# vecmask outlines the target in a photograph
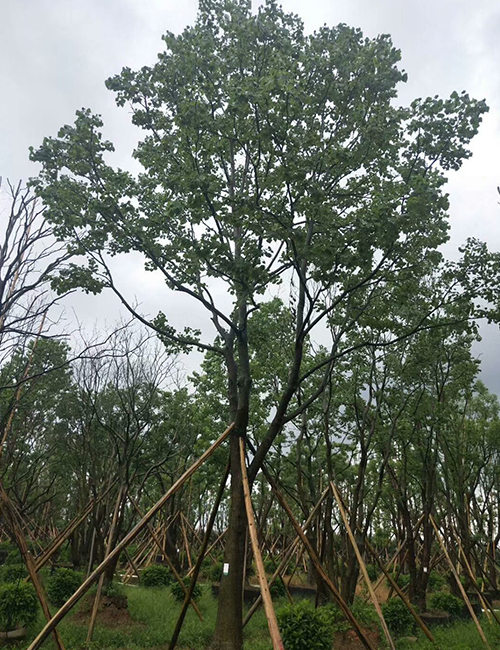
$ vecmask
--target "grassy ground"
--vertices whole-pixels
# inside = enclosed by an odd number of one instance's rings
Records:
[[[149,589],[138,587],[125,588],[129,606],[129,612],[133,621],[130,625],[112,629],[97,624],[90,650],[166,650],[181,607],[173,598],[169,589]],[[212,597],[209,586],[205,585],[199,606],[205,620],[201,623],[192,609],[188,611],[178,645],[179,650],[206,650],[212,638],[218,601]],[[486,650],[472,621],[463,621],[447,627],[432,629],[440,650]],[[259,610],[245,629],[245,650],[272,650],[264,612]],[[87,625],[73,621],[75,614],[70,614],[58,627],[67,650],[79,650],[85,648]],[[396,639],[397,650],[436,650],[423,635],[418,635],[416,640]],[[495,623],[491,627],[483,616],[482,623],[493,650],[500,649],[500,627]],[[18,650],[24,650],[44,625],[41,616],[24,642],[14,646]],[[48,640],[43,647],[51,650],[55,647],[52,640]],[[333,644],[333,650],[344,650],[337,639]],[[276,603],[277,608],[286,603],[285,599]]]
[[[449,626],[432,628],[432,632],[436,640],[438,647],[442,650],[485,650],[485,646],[479,635],[477,629],[472,621],[463,621]],[[492,650],[496,650],[500,648],[500,626],[495,622],[490,626],[484,616],[481,619],[481,624],[490,644]],[[399,640],[396,644],[397,650],[435,650],[435,648],[429,640],[422,635],[418,637],[418,642],[410,642],[403,639]]]
[[[149,589],[138,587],[124,588],[128,599],[128,608],[133,621],[132,625],[115,629],[110,629],[97,624],[94,632],[91,650],[143,650],[149,648],[156,650],[163,650],[167,648],[181,608],[180,604],[175,601],[168,588]],[[216,614],[217,600],[211,596],[209,585],[203,585],[203,594],[198,604],[205,621],[200,621],[191,607],[186,616],[177,647],[181,650],[204,650],[209,644],[212,638]],[[266,620],[263,611],[258,611],[245,629],[246,645],[253,650],[271,650]],[[74,615],[69,614],[58,627],[63,641],[67,650],[77,650],[85,648],[87,625],[73,622]],[[43,627],[44,619],[40,616],[37,624],[30,628],[28,636],[23,643],[16,646],[17,650],[23,650]],[[52,650],[55,646],[52,640],[48,640],[43,647]]]

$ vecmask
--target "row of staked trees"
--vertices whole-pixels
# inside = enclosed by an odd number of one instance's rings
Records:
[[[236,424],[230,436],[231,493],[223,510],[228,529],[224,556],[231,569],[221,582],[214,644],[222,649],[242,648],[242,598],[246,521],[239,454],[240,437],[252,442],[248,476],[260,508],[261,526],[272,527],[279,518],[259,474],[264,462],[273,468],[304,519],[328,479],[340,485],[362,547],[363,535],[407,538],[412,599],[422,604],[426,589],[425,561],[433,542],[430,513],[458,527],[466,545],[481,531],[498,529],[495,432],[498,416],[496,400],[476,381],[478,368],[470,352],[477,317],[497,318],[499,260],[480,241],[468,241],[458,262],[446,261],[439,249],[448,240],[448,200],[443,188],[449,173],[460,168],[488,106],[464,93],[398,105],[397,89],[407,76],[398,66],[400,54],[387,35],[367,40],[359,30],[342,25],[306,34],[301,20],[268,0],[253,14],[249,0],[201,0],[197,20],[180,35],[167,34],[157,64],[134,71],[127,68],[106,83],[144,134],[133,155],[143,170],[137,176],[112,166],[114,145],[105,139],[101,118],[87,109],[30,154],[42,169],[32,183],[51,234],[60,243],[63,259],[46,274],[56,291],[113,292],[140,323],[159,338],[166,352],[165,365],[142,356],[126,336],[115,359],[89,355],[32,384],[20,373],[29,345],[7,356],[3,367],[6,399],[14,400],[18,382],[28,385],[17,419],[17,444],[27,446],[21,463],[15,436],[9,436],[11,460],[2,472],[25,515],[37,516],[45,498],[57,519],[103,489],[114,473],[140,498],[168,486],[200,442],[209,444],[230,421]],[[167,289],[154,318],[142,313],[113,272],[112,256],[141,253],[146,271],[164,279]],[[353,597],[359,567],[346,542],[334,534],[332,502],[320,531],[332,575],[336,575],[349,602]],[[176,354],[196,349],[206,356],[189,389],[164,387]],[[181,330],[168,321],[178,293],[192,301],[191,321]],[[72,356],[68,349],[49,343],[36,346],[33,364],[40,354]],[[416,521],[423,515],[423,562],[417,560]],[[35,486],[26,483],[24,462],[37,467]],[[344,561],[336,566],[332,550],[339,551]],[[216,472],[200,479],[217,484]],[[40,422],[34,423],[37,390]],[[62,385],[44,389],[45,381]]]

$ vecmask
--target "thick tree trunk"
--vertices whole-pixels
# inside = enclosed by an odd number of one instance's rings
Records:
[[[231,433],[231,499],[228,529],[224,561],[228,568],[227,575],[223,575],[221,579],[218,601],[218,607],[213,647],[219,650],[241,650],[243,646],[242,607],[242,598],[245,552],[246,519],[239,454],[239,436]]]
[[[230,436],[231,499],[224,562],[227,575],[222,575],[219,592],[217,617],[213,645],[218,650],[243,650],[243,601],[246,529],[247,525],[240,457],[239,439],[246,436],[249,418],[251,377],[245,329],[242,327],[238,339],[238,366],[235,361],[231,340],[227,341],[228,345],[226,360],[228,375],[228,395],[235,426]],[[240,308],[240,325],[246,324],[246,307],[243,303]]]

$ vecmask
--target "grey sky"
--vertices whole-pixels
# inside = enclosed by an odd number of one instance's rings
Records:
[[[28,161],[28,146],[39,144],[45,135],[54,135],[60,126],[73,121],[76,108],[88,107],[102,114],[106,125],[106,136],[116,144],[118,165],[126,166],[137,135],[130,126],[127,110],[115,109],[113,95],[104,88],[104,80],[125,66],[136,68],[153,62],[162,45],[160,38],[166,30],[177,32],[195,19],[197,2],[190,0],[0,0],[0,175],[13,179],[26,178],[36,173],[36,167]],[[368,37],[388,32],[403,55],[402,66],[408,73],[409,81],[400,91],[400,101],[405,104],[415,97],[439,94],[446,97],[453,90],[465,90],[477,98],[486,97],[490,110],[473,145],[474,156],[450,180],[452,238],[446,252],[455,257],[457,247],[470,235],[486,240],[493,249],[500,250],[500,198],[496,191],[500,176],[500,0],[288,0],[281,0],[284,9],[298,12],[310,31],[322,25],[342,22],[361,27]],[[164,306],[157,304],[164,285],[143,273],[138,257],[120,262],[120,273],[148,312],[153,313]],[[496,361],[500,347],[500,335],[496,326],[484,329],[485,338],[477,350],[483,361],[482,377],[490,388],[500,394],[500,377],[497,372]],[[71,304],[82,321],[99,316],[113,322],[118,307],[108,297],[79,297]],[[189,306],[176,297],[174,325],[189,319]]]

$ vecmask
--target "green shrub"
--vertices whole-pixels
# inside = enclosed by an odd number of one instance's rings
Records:
[[[464,604],[462,600],[447,592],[438,592],[429,596],[428,604],[429,608],[435,610],[441,610],[447,612],[456,618],[464,614]]]
[[[403,589],[409,585],[410,581],[410,575],[408,574],[400,574],[396,579],[396,574],[393,576],[395,580],[397,585],[402,589]]]
[[[177,581],[171,585],[171,591],[176,601],[180,602],[184,602],[185,597],[185,593],[180,584]],[[196,583],[191,598],[196,602],[201,598],[202,592],[201,587]],[[186,577],[183,581],[187,590],[190,585],[190,578]]]
[[[413,617],[403,601],[398,598],[392,598],[382,606],[382,611],[389,630],[396,635],[401,636],[413,632],[415,622]]]
[[[27,569],[24,564],[9,564],[3,566],[0,573],[3,583],[15,583],[27,577],[28,573]]]
[[[161,587],[170,585],[172,581],[172,575],[170,570],[165,566],[158,564],[154,564],[145,568],[142,572],[140,580],[144,587]]]
[[[14,549],[10,551],[9,552],[5,560],[4,564],[8,565],[9,564],[22,564],[23,560],[21,554],[18,549]]]
[[[207,574],[210,580],[214,582],[218,582],[221,580],[223,568],[223,564],[222,562],[218,562],[212,566],[207,572]]]
[[[429,588],[433,591],[438,591],[442,589],[446,584],[446,577],[442,575],[438,572],[433,569],[430,573],[428,582]]]
[[[336,603],[329,603],[329,604],[322,606],[319,610],[323,619],[334,633],[342,633],[348,631],[351,627],[345,616]]]
[[[126,595],[122,584],[113,580],[112,582],[105,587],[103,591],[105,595],[111,598],[117,597]]]
[[[276,568],[276,564],[272,558],[269,557],[263,560],[264,566],[266,573],[270,573],[270,574],[274,573],[274,572]]]
[[[9,583],[0,587],[0,627],[6,631],[15,629],[22,626],[28,626],[36,620],[38,613],[38,600],[33,585],[26,583]]]
[[[287,605],[278,611],[277,616],[284,646],[288,650],[331,650],[333,633],[327,618],[321,608],[316,609],[309,601],[304,600],[294,605]]]
[[[379,570],[377,566],[373,564],[367,564],[366,567],[369,578],[371,582],[375,582],[377,579],[379,575]]]
[[[78,588],[82,581],[82,577],[80,573],[68,568],[59,568],[50,577],[47,583],[47,593],[51,602],[58,606],[62,606]]]
[[[286,596],[286,588],[282,578],[278,576],[276,580],[273,583],[270,588],[270,593],[273,599],[277,599]]]
[[[370,602],[366,602],[364,599],[356,597],[351,607],[352,613],[361,625],[370,628],[378,627],[379,622],[379,618],[373,606]]]

